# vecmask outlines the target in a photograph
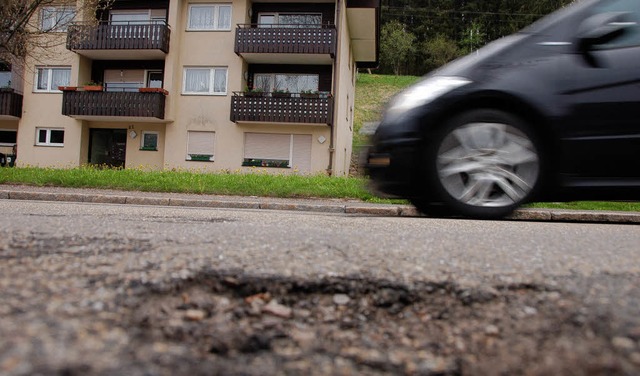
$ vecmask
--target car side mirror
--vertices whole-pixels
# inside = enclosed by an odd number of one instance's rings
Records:
[[[610,12],[595,15],[584,20],[579,27],[577,37],[577,46],[578,52],[582,54],[589,65],[596,67],[600,66],[595,58],[591,53],[595,46],[602,45],[611,42],[625,34],[629,27],[636,26],[636,22],[630,21],[631,17],[629,12]]]

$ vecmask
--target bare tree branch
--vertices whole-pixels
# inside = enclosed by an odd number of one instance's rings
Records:
[[[51,38],[40,38],[44,35],[55,33],[59,36],[59,32],[65,30],[68,25],[75,21],[76,14],[85,14],[90,16],[90,20],[96,21],[95,14],[100,9],[105,9],[111,6],[114,0],[87,0],[80,3],[76,0],[0,0],[0,61],[12,62],[21,60],[40,47],[46,49],[51,47]],[[51,13],[46,14],[51,24],[44,25],[48,27],[43,28],[43,9],[51,6]],[[64,9],[75,9],[74,15]]]

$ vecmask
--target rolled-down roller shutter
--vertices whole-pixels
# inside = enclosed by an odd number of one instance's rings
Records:
[[[212,161],[214,154],[215,136],[215,132],[201,131],[188,131],[187,159],[194,159],[191,157],[198,156],[209,156]]]
[[[291,167],[302,173],[307,173],[311,171],[311,151],[312,139],[311,135],[293,135],[293,141],[292,156]]]
[[[249,159],[264,159],[271,160],[290,161],[291,146],[291,135],[287,134],[275,134],[253,133],[245,133],[245,143],[244,158]]]
[[[287,161],[289,166],[295,169],[299,172],[306,173],[311,171],[311,157],[312,135],[306,135],[276,134],[254,133],[245,133],[245,143],[244,158],[249,159],[266,160]]]

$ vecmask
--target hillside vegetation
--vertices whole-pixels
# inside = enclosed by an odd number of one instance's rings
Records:
[[[413,76],[403,76],[383,75],[360,73],[357,77],[354,117],[354,145],[355,149],[367,143],[367,137],[359,134],[360,130],[365,123],[379,121],[381,117],[382,110],[391,97],[406,87],[417,81],[421,77]]]

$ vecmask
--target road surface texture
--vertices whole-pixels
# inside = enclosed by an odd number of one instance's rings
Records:
[[[0,200],[3,221],[0,229],[0,375],[517,375],[640,375],[640,226],[590,223],[555,223],[516,221],[480,221],[299,212]]]

